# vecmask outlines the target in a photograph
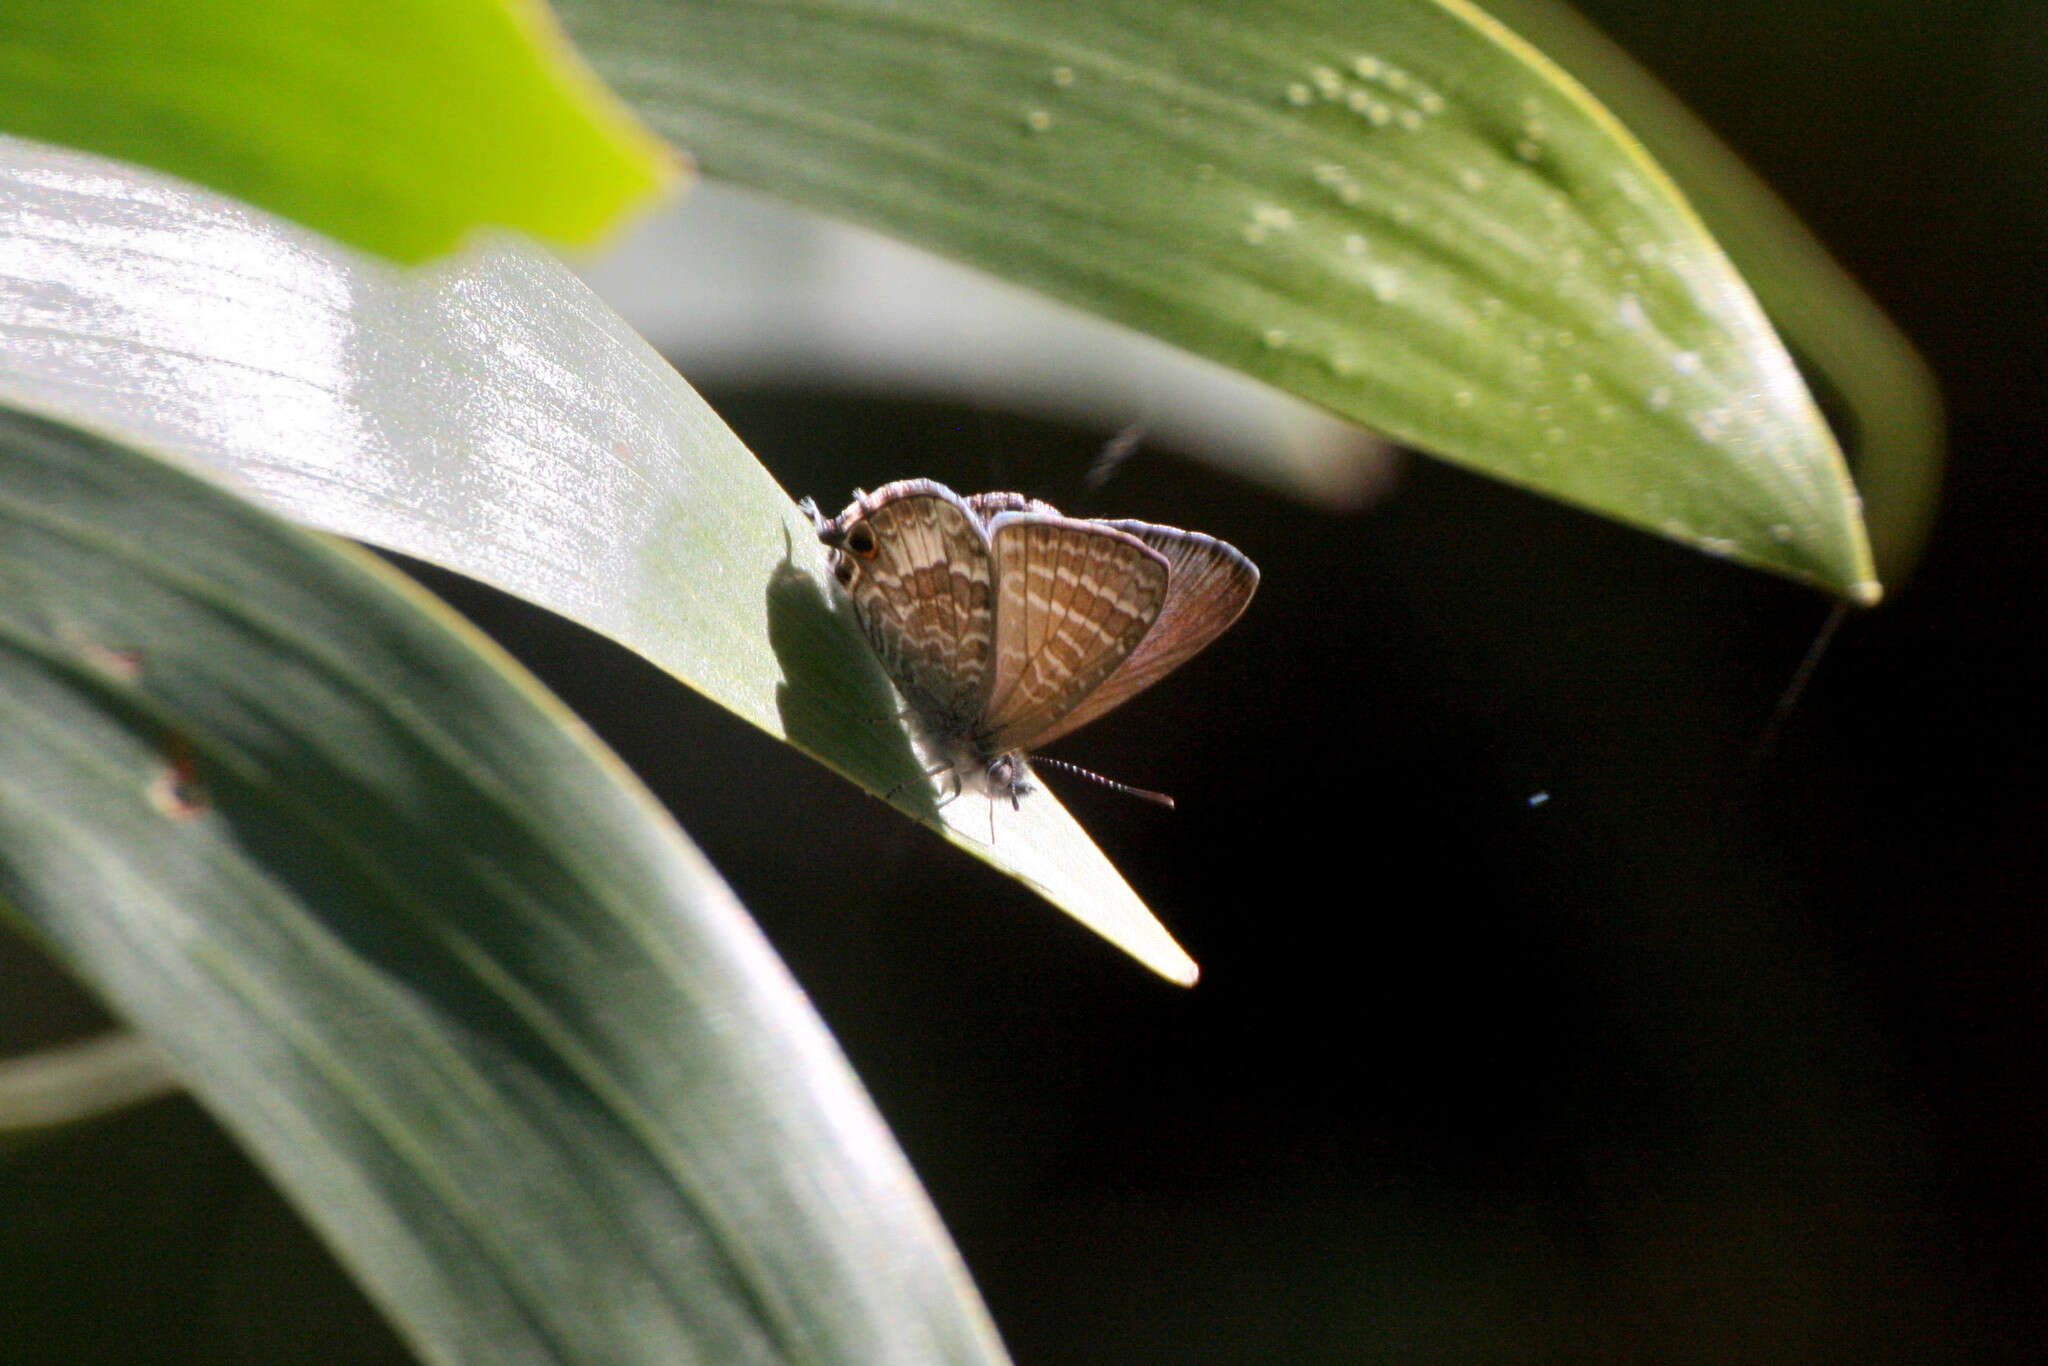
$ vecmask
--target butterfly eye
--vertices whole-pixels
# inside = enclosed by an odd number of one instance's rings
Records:
[[[863,521],[852,527],[846,534],[844,544],[847,549],[862,559],[872,559],[878,551],[877,539],[871,527]]]
[[[833,573],[838,582],[843,586],[850,586],[855,574],[855,569],[851,562],[843,558],[834,557]]]

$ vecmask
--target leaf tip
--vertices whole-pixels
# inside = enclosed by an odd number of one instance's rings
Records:
[[[1118,944],[1146,967],[1176,986],[1191,988],[1198,984],[1201,974],[1200,966],[1177,945],[1169,940],[1166,951],[1155,950],[1141,953],[1130,945]]]

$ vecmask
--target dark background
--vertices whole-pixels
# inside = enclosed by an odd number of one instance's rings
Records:
[[[1770,744],[1771,712],[1828,609],[1813,594],[1421,460],[1369,514],[1314,513],[1146,449],[1094,500],[1075,492],[1106,433],[846,395],[723,391],[707,395],[787,487],[836,507],[849,486],[921,473],[966,489],[1017,486],[1083,514],[1132,515],[1214,531],[1249,551],[1266,574],[1251,613],[1213,652],[1055,753],[1182,800],[1175,815],[1051,779],[1206,970],[1193,992],[1161,984],[1024,892],[608,644],[443,574],[429,580],[516,649],[642,772],[755,912],[841,1039],[941,1208],[1020,1363],[2006,1361],[2038,1356],[2048,1272],[2048,859],[2043,859],[2042,444],[2048,411],[2048,6],[1979,4],[1603,3],[1586,8],[1751,159],[1925,350],[1950,401],[1952,457],[1942,517],[1917,577],[1846,626]],[[43,1342],[50,1361],[315,1361],[404,1359],[321,1251],[193,1106],[172,1101],[14,1158],[0,1187],[0,1343]],[[0,1004],[13,1038],[75,1028],[83,1002],[22,994]],[[0,975],[22,981],[27,951],[6,943]]]

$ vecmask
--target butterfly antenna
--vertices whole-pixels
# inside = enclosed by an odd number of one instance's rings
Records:
[[[1031,762],[1035,765],[1049,765],[1069,772],[1117,792],[1158,805],[1170,810],[1176,809],[1176,802],[1170,795],[1159,792],[1140,788],[1122,783],[1066,761],[1036,755]]]

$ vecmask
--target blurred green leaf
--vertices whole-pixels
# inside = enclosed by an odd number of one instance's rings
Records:
[[[114,1031],[27,1055],[0,1059],[0,1156],[11,1148],[67,1126],[85,1123],[175,1091],[178,1086],[160,1049],[146,1039],[125,1031]]]
[[[674,154],[635,122],[565,44],[544,5],[520,0],[191,0],[10,0],[0,11],[0,131],[71,145],[166,170],[284,214],[371,251],[411,262],[447,252],[480,224],[513,226],[565,244],[589,244],[675,177]]]
[[[721,0],[561,0],[564,24],[598,69],[648,120],[700,156],[706,170],[902,236],[1230,364],[1420,448],[1703,548],[1869,599],[1878,593],[1853,492],[1830,433],[1753,297],[1662,172],[1604,109],[1551,62],[1463,0],[1211,0],[1074,0],[810,0],[802,5]]]
[[[182,1078],[287,1191],[428,1362],[1001,1362],[1004,1353],[935,1216],[841,1056],[750,920],[656,805],[535,683],[439,604],[367,554],[300,532],[169,466],[72,428],[0,412],[0,902],[169,1054]]]
[[[87,157],[0,139],[0,400],[65,418],[218,471],[285,516],[441,564],[561,613],[623,643],[742,717],[798,746],[1017,878],[1166,977],[1191,982],[1196,968],[1048,791],[1003,814],[992,843],[987,805],[966,800],[937,810],[903,726],[879,666],[833,591],[809,522],[734,436],[656,353],[549,256],[505,241],[435,269],[406,272],[380,267],[221,198]]]

